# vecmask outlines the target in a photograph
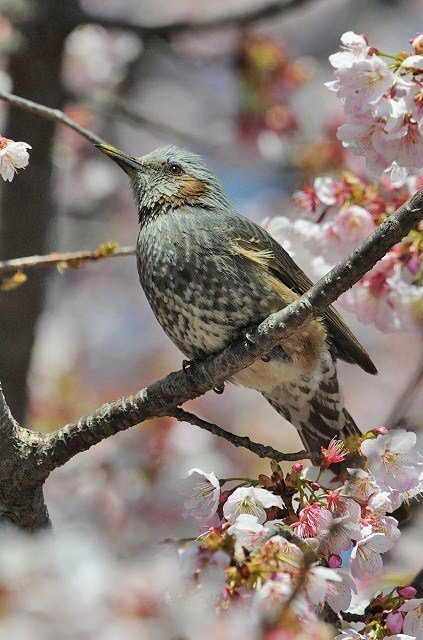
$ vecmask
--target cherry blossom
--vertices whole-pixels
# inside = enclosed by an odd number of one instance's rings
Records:
[[[369,50],[368,42],[362,35],[358,35],[351,31],[349,31],[344,33],[341,37],[342,47],[343,51],[332,54],[329,58],[331,65],[336,68],[347,67],[358,61],[365,59]]]
[[[362,469],[348,469],[350,477],[345,484],[346,490],[349,496],[360,503],[367,503],[368,499],[375,493],[381,491],[373,476]]]
[[[311,538],[322,535],[323,532],[326,532],[331,525],[333,520],[332,515],[328,510],[321,507],[318,503],[313,503],[315,504],[305,506],[300,512],[298,522],[292,525],[298,535],[305,538]]]
[[[313,564],[309,569],[305,578],[305,588],[308,598],[312,604],[318,605],[323,604],[329,587],[328,585],[328,581],[335,582],[342,582],[342,578],[337,572],[332,569]]]
[[[243,548],[249,549],[268,529],[258,522],[258,518],[256,516],[245,513],[237,516],[235,523],[230,526],[227,530],[227,533],[234,536],[236,541],[235,544],[235,552],[239,555],[243,555]]]
[[[423,599],[415,599],[407,602],[400,607],[399,611],[406,613],[404,620],[403,630],[405,634],[408,634],[417,638],[423,638]]]
[[[283,507],[282,499],[265,489],[257,487],[238,487],[234,492],[230,494],[223,507],[223,513],[225,518],[229,521],[233,523],[239,514],[251,514],[257,517],[259,523],[263,524],[267,520],[267,515],[265,509],[275,506],[279,508]]]
[[[25,168],[29,162],[29,155],[27,150],[32,148],[29,144],[24,142],[17,142],[0,136],[0,175],[2,176],[3,180],[11,182],[18,169]]]
[[[345,611],[349,608],[351,601],[353,592],[357,595],[357,588],[353,579],[347,571],[343,569],[340,569],[335,572],[340,580],[336,581],[329,581],[325,599],[329,606],[337,613],[341,611]]]
[[[183,506],[188,510],[185,515],[189,515],[205,524],[215,518],[220,496],[220,486],[219,481],[213,472],[209,474],[197,468],[193,468],[188,473],[181,486],[182,493],[187,496]]]
[[[334,438],[330,442],[327,449],[321,446],[321,451],[323,458],[321,465],[321,469],[325,469],[332,464],[340,462],[344,460],[347,453],[343,442]]]
[[[350,563],[350,569],[351,573],[354,578],[361,579],[364,574],[371,575],[377,575],[381,573],[383,565],[381,554],[392,548],[395,544],[394,540],[387,538],[381,533],[372,533],[358,542],[351,552]]]
[[[379,484],[382,488],[388,487],[400,491],[406,491],[417,486],[423,462],[423,457],[415,450],[416,440],[416,434],[400,429],[395,429],[384,435],[379,435],[375,438],[364,440],[361,446],[361,452],[367,457],[369,468]]]
[[[355,117],[368,112],[384,95],[390,88],[394,82],[395,78],[388,66],[382,59],[375,55],[370,58],[356,61],[349,67],[344,67],[338,68],[335,72],[335,82],[328,87],[331,90],[336,91],[339,98],[343,99],[344,103],[344,107],[346,115]]]

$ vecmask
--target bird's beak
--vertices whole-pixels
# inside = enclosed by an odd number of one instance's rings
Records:
[[[139,171],[143,171],[145,168],[137,158],[130,156],[119,150],[110,145],[102,144],[96,144],[95,146],[106,155],[116,162],[126,173],[131,174],[134,170]]]

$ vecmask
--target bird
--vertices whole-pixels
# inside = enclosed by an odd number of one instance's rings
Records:
[[[202,359],[221,350],[244,335],[247,330],[296,300],[312,286],[312,282],[284,248],[262,227],[236,212],[220,181],[199,155],[174,146],[165,146],[139,157],[129,155],[108,144],[95,145],[123,169],[129,177],[139,216],[140,225],[136,251],[139,280],[156,318],[168,336],[190,361]],[[376,366],[335,308],[329,306],[321,318],[312,320],[274,348],[269,354],[231,377],[228,381],[260,392],[273,408],[297,429],[306,450],[318,452],[334,438],[343,440],[361,433],[345,407],[337,373],[337,359],[356,364],[369,374],[377,374]]]

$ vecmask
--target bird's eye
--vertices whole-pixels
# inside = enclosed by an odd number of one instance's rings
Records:
[[[183,171],[181,166],[179,164],[175,163],[171,163],[169,166],[169,172],[173,175],[178,175],[182,174]]]

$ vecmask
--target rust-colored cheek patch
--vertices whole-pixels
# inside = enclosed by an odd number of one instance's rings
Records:
[[[191,204],[201,200],[203,196],[207,195],[210,191],[209,187],[205,185],[202,181],[190,176],[182,176],[180,179],[180,186],[177,192],[171,195],[165,195],[162,199],[163,203],[182,205],[185,204]]]

